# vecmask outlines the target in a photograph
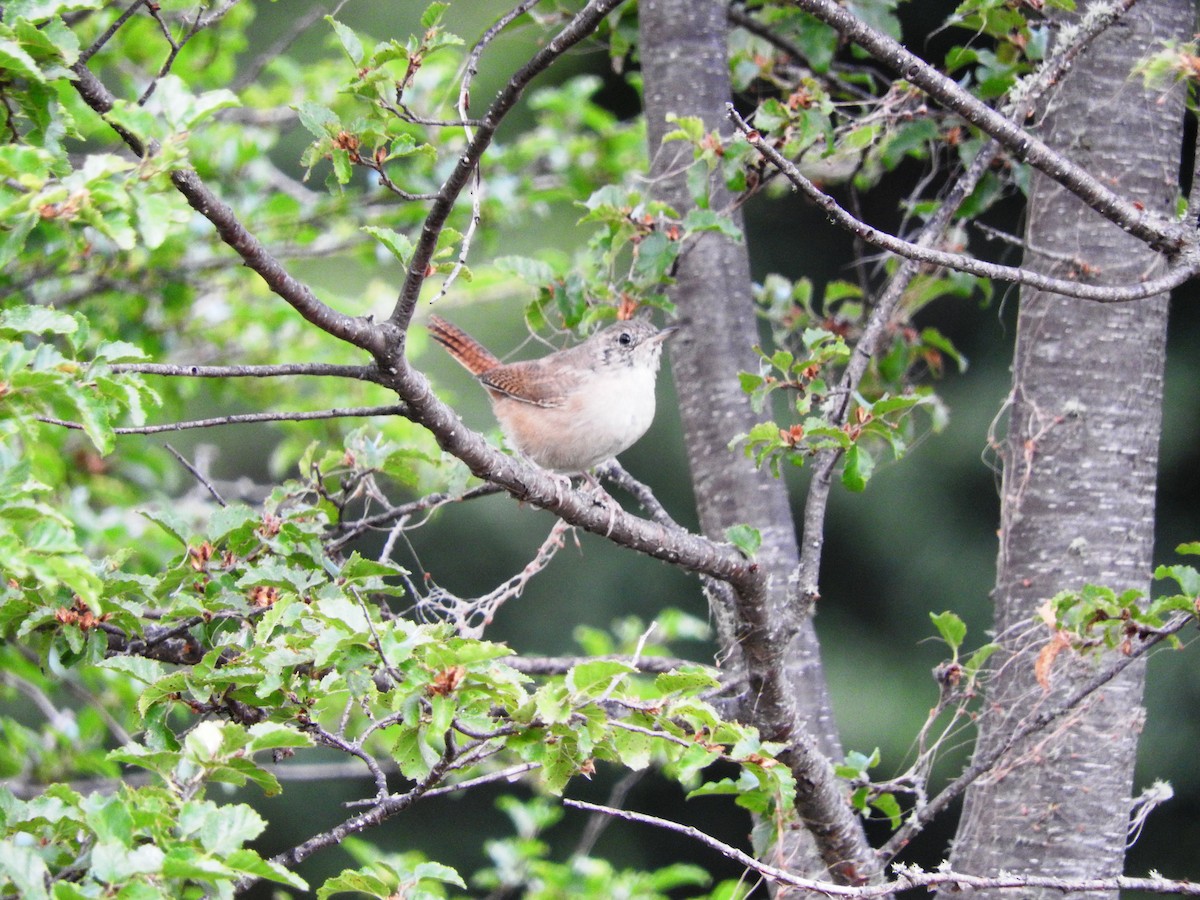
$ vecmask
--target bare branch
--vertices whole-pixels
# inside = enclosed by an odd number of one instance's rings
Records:
[[[1111,878],[1059,878],[1043,876],[998,874],[993,876],[958,873],[945,868],[928,872],[912,866],[896,867],[894,880],[860,886],[842,885],[797,876],[788,871],[763,863],[748,854],[693,827],[655,816],[571,799],[563,799],[566,806],[659,828],[689,837],[772,881],[821,896],[867,899],[887,896],[894,893],[920,887],[946,886],[955,889],[990,889],[1019,891],[1034,888],[1044,888],[1068,893],[1134,891],[1185,896],[1200,896],[1200,883],[1165,879],[1157,876],[1142,878],[1123,876]]]
[[[441,493],[431,494],[414,501],[350,522],[340,522],[336,528],[337,537],[327,544],[328,550],[335,551],[370,530],[387,526],[420,512],[430,512],[448,504],[472,500],[481,497],[490,496],[503,491],[502,487],[495,484],[487,483],[468,490],[461,494]]]
[[[477,777],[431,789],[424,794],[424,798],[431,798],[471,789],[481,785],[503,781],[511,783],[526,773],[542,767],[540,763],[527,762],[514,765],[498,771],[481,775]]]
[[[166,449],[184,466],[187,471],[195,477],[221,507],[226,507],[227,503],[218,491],[204,475],[198,469],[170,444],[165,444]]]
[[[989,279],[1026,285],[1042,291],[1103,303],[1131,302],[1166,293],[1195,276],[1200,269],[1200,252],[1191,244],[1181,253],[1181,261],[1164,275],[1137,284],[1116,286],[1082,284],[1076,281],[1049,277],[1028,269],[986,262],[975,258],[907,241],[869,225],[854,216],[818,187],[746,122],[730,103],[729,116],[751,145],[784,174],[791,183],[826,212],[831,221],[872,245],[922,263],[961,271]]]
[[[611,661],[627,663],[644,673],[662,673],[674,671],[682,667],[702,665],[693,661],[672,657],[639,656],[635,661],[629,656],[606,656],[566,657],[527,657],[519,656],[507,658],[503,662],[508,666],[527,675],[564,675],[574,666],[589,661]],[[718,669],[710,668],[714,675],[720,674]]]
[[[557,35],[545,44],[501,89],[483,117],[473,138],[461,154],[453,171],[447,178],[429,212],[411,258],[405,279],[389,322],[400,333],[406,330],[414,311],[442,230],[458,197],[470,180],[484,152],[490,144],[501,121],[515,105],[530,82],[570,48],[590,35],[607,14],[621,4],[624,0],[590,0]]]
[[[147,0],[135,0],[93,43],[80,52],[78,61],[80,65],[85,65],[92,56],[105,46],[130,17],[134,14],[145,4]]]
[[[1171,618],[1162,628],[1146,636],[1143,642],[1133,647],[1127,655],[1122,655],[1058,703],[1042,710],[1024,720],[1008,734],[1003,742],[986,755],[973,760],[964,772],[923,807],[914,811],[909,818],[878,851],[881,858],[893,859],[926,825],[966,791],[970,784],[991,770],[1006,753],[1030,735],[1040,731],[1075,708],[1094,692],[1105,685],[1167,637],[1178,632],[1195,619],[1192,615],[1181,613]]]
[[[382,376],[376,367],[314,363],[295,363],[291,364],[214,366],[185,364],[120,363],[109,366],[114,373],[129,373],[173,377],[226,378],[249,377],[277,377],[299,375],[341,377],[378,383],[382,381]]]
[[[402,405],[330,409],[307,412],[276,412],[240,414],[158,425],[119,427],[113,429],[113,433],[119,435],[141,435],[219,426],[262,422],[303,421],[347,417],[361,417],[406,415],[406,408]],[[37,421],[73,430],[84,430],[84,424],[43,416],[36,416]]]
[[[483,596],[472,599],[459,598],[435,585],[431,591],[419,601],[419,608],[451,622],[458,633],[468,637],[481,638],[485,627],[491,624],[497,611],[509,600],[520,597],[532,578],[546,568],[564,544],[563,536],[571,526],[562,519],[558,519],[529,562],[516,574]]]
[[[858,44],[902,77],[997,140],[1019,160],[1030,164],[1065,187],[1103,216],[1160,252],[1172,254],[1195,244],[1194,238],[1180,224],[1152,214],[1116,194],[1090,173],[1053,150],[1040,140],[970,94],[952,80],[908,50],[897,41],[872,28],[834,0],[792,0],[796,6],[837,30],[844,38]]]

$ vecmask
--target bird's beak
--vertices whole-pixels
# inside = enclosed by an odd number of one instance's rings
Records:
[[[664,327],[651,337],[651,340],[657,343],[661,343],[674,335],[683,326],[680,324],[672,324]]]

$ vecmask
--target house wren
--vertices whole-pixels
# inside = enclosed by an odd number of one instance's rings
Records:
[[[674,325],[660,330],[644,318],[614,323],[576,346],[533,360],[506,364],[461,329],[436,316],[429,317],[429,334],[482,383],[491,398],[493,410],[509,442],[541,467],[563,474],[581,473],[627,449],[647,431],[655,414],[655,384],[664,340],[677,329]]]

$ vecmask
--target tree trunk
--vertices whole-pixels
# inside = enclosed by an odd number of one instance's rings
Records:
[[[815,633],[810,620],[797,621],[792,595],[799,551],[785,484],[757,468],[739,452],[728,448],[731,437],[748,430],[757,421],[737,378],[738,372],[757,368],[752,348],[759,342],[746,245],[712,232],[701,235],[681,259],[672,296],[687,327],[669,346],[699,518],[704,533],[720,540],[729,526],[746,522],[762,532],[762,546],[755,559],[769,580],[767,626],[748,638],[745,624],[727,598],[713,603],[724,658],[737,667],[746,639],[772,641],[801,720],[827,757],[840,761],[842,754],[826,690]],[[665,120],[668,113],[702,118],[708,130],[728,130],[725,107],[731,95],[727,63],[726,3],[715,0],[643,0],[639,5],[640,43],[654,195],[682,213],[694,205],[688,190],[686,170],[691,161],[691,146],[679,141],[662,145],[662,136],[673,126]],[[781,848],[792,871],[817,872],[824,868],[809,850],[792,847]],[[743,719],[754,724],[758,691],[753,670],[743,705]],[[712,209],[727,210],[733,197],[719,183],[712,190]]]
[[[1047,630],[1034,623],[1038,607],[1057,592],[1090,584],[1148,590],[1153,548],[1154,506],[1167,315],[1166,296],[1132,304],[1101,305],[1022,289],[1004,470],[995,620],[1003,651],[995,656],[975,758],[998,749],[1023,718],[1063,698],[1105,662],[1061,652],[1053,664],[1048,692],[1034,678],[1034,662]],[[968,792],[952,859],[955,870],[983,875],[1007,871],[1071,877],[1118,875],[1122,872],[1136,747],[1142,721],[1143,666],[1135,664],[1053,725],[1012,748]],[[1186,41],[1192,30],[1194,7],[1184,0],[1145,0],[1090,48],[1049,100],[1041,128],[1047,142],[1156,212],[1171,212],[1178,192],[1184,92],[1148,93],[1130,67],[1171,37]],[[1029,206],[1025,265],[1052,274],[1115,284],[1154,274],[1162,260],[1044,176],[1035,176]],[[1028,890],[1022,896],[1059,896],[1054,892]]]

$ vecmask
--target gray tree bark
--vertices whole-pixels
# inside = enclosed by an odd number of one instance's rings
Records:
[[[800,614],[794,586],[799,557],[794,524],[785,485],[727,446],[733,436],[747,431],[757,421],[736,374],[757,367],[752,348],[759,342],[746,246],[715,233],[702,234],[681,258],[672,295],[687,325],[668,347],[679,397],[691,475],[702,531],[720,540],[729,526],[746,522],[762,532],[762,545],[755,560],[768,581],[766,596],[751,611],[728,595],[712,597],[723,655],[748,676],[741,718],[759,726],[765,737],[789,742],[795,735],[771,732],[777,723],[800,722],[828,762],[842,757],[811,619]],[[662,143],[668,113],[702,118],[708,130],[729,131],[724,109],[731,96],[727,62],[726,4],[720,0],[643,0],[639,5],[640,43],[654,195],[682,213],[693,206],[686,181],[692,150],[685,142]],[[878,872],[878,864],[847,807],[830,771],[811,779],[839,809],[840,823],[808,821],[809,829],[843,832],[820,837],[822,862],[803,830],[786,837],[769,858],[797,872],[815,875],[828,868],[835,878],[849,882]],[[784,680],[781,704],[790,708],[773,714],[764,698],[780,691],[763,687],[763,680]],[[725,210],[733,199],[720,184],[713,185],[712,208]]]
[[[977,757],[1001,746],[1022,718],[1068,694],[1104,662],[1061,653],[1053,664],[1049,692],[1037,683],[1032,668],[1047,631],[1034,624],[1037,607],[1058,592],[1091,584],[1148,590],[1152,560],[1155,492],[1167,315],[1166,296],[1128,305],[1099,305],[1023,289],[1018,323],[1009,429],[1005,449],[995,623],[1004,650],[996,655],[980,726]],[[968,791],[952,858],[955,870],[983,875],[1006,871],[1072,877],[1118,875],[1124,863],[1134,760],[1142,721],[1143,666],[1136,663],[1052,727],[1021,742]],[[1153,212],[1170,212],[1177,200],[1184,92],[1148,93],[1130,67],[1168,38],[1188,39],[1195,10],[1189,0],[1145,0],[1093,45],[1049,99],[1039,128],[1047,142]],[[1105,283],[1128,281],[1158,273],[1159,258],[1043,175],[1034,178],[1029,207],[1025,265],[1044,272]],[[1027,890],[1023,897],[1058,896],[1052,891]]]

